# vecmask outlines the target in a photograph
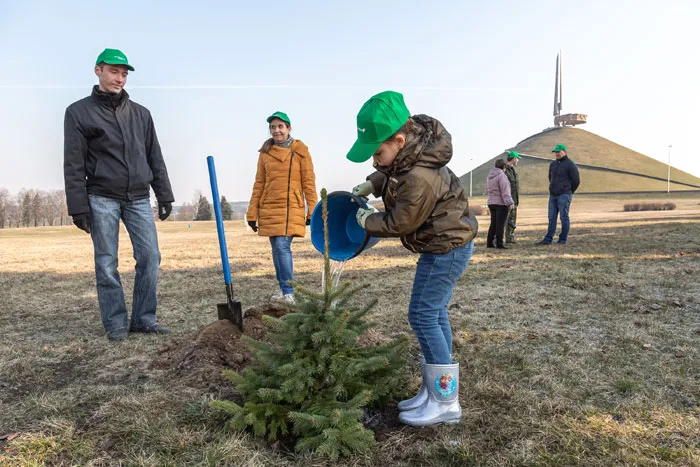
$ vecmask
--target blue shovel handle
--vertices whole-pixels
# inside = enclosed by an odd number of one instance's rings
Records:
[[[225,282],[226,285],[231,285],[232,281],[225,234],[221,211],[220,200],[215,166],[213,156],[209,155],[207,158],[214,208],[219,242]]]

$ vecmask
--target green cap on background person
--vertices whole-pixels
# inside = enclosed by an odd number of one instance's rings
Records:
[[[96,65],[99,65],[100,63],[104,63],[112,65],[122,65],[127,67],[131,71],[135,71],[134,67],[129,64],[126,55],[120,50],[116,49],[112,49],[106,48],[99,54],[96,61]]]
[[[552,152],[567,151],[567,147],[563,144],[557,144],[555,148],[552,151]]]
[[[507,157],[509,160],[516,159],[521,159],[521,157],[518,152],[513,151],[509,151]]]
[[[285,122],[290,125],[291,125],[290,119],[286,113],[280,111],[276,111],[266,119],[269,124],[273,119],[277,118]]]
[[[385,91],[370,98],[362,107],[357,116],[357,139],[347,155],[347,159],[354,162],[364,162],[371,158],[381,144],[393,135],[408,121],[410,114],[404,102],[403,95],[393,91]]]

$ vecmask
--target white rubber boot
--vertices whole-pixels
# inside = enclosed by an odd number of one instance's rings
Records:
[[[434,365],[425,363],[424,369],[424,381],[427,388],[428,398],[424,405],[412,410],[400,412],[399,421],[408,425],[420,427],[441,423],[455,424],[460,421],[462,414],[458,396],[459,390],[459,364],[455,363],[448,365]]]
[[[419,360],[421,372],[422,380],[422,385],[417,395],[412,398],[402,401],[398,403],[398,409],[401,411],[406,411],[415,409],[423,405],[427,401],[428,397],[428,391],[426,383],[425,370],[425,364],[426,362],[423,354],[419,354]]]

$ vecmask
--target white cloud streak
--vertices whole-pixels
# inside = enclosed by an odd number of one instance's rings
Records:
[[[538,91],[532,88],[509,88],[475,87],[417,86],[405,86],[347,85],[343,84],[335,85],[307,85],[285,84],[243,84],[239,85],[231,84],[223,84],[221,85],[136,85],[128,86],[127,89],[181,90],[235,90],[268,89],[320,90],[375,90],[381,88],[388,88],[417,91],[452,92],[485,92],[530,93]],[[38,90],[45,89],[49,90],[66,89],[84,89],[84,85],[36,84],[0,84],[0,90]]]

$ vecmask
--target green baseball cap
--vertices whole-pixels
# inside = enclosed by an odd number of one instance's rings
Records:
[[[114,65],[123,65],[127,67],[130,71],[135,71],[133,67],[128,63],[128,59],[123,52],[117,49],[111,49],[107,48],[99,54],[96,61],[96,65],[103,63]]]
[[[267,122],[270,123],[272,119],[276,118],[281,120],[291,125],[290,119],[286,113],[279,111],[277,111],[267,118]]]
[[[563,151],[567,151],[567,147],[563,144],[557,144],[555,148],[551,151],[554,152]]]
[[[398,131],[406,122],[411,115],[405,104],[402,94],[392,91],[386,91],[373,96],[364,104],[357,115],[357,140],[347,154],[347,159],[354,162],[364,162],[371,158],[381,144]]]
[[[508,155],[508,159],[521,159],[521,157],[518,152],[513,151],[509,151],[507,157]]]

